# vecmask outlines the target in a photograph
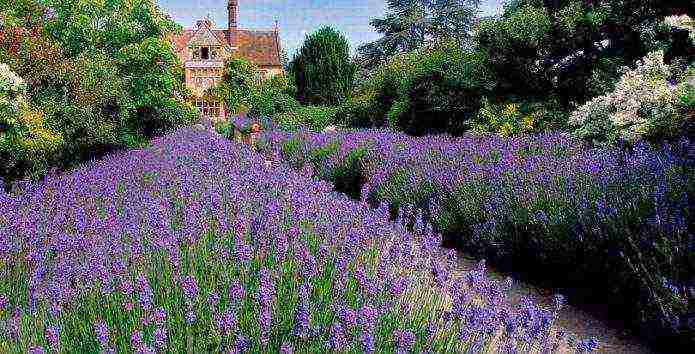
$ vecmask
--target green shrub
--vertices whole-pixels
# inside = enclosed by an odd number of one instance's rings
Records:
[[[688,92],[692,92],[692,83],[687,82],[687,75],[680,73],[671,66],[664,63],[664,52],[659,51],[651,53],[637,64],[634,70],[626,70],[613,91],[603,96],[596,97],[573,112],[569,122],[576,128],[575,133],[583,138],[598,141],[611,141],[622,140],[632,142],[639,138],[654,140],[676,137],[682,134],[685,123],[685,108],[683,97],[688,97]],[[676,83],[668,82],[675,79]]]
[[[176,25],[163,15],[152,0],[141,1],[127,6],[113,6],[106,4],[71,0],[69,6],[52,1],[23,0],[20,5],[3,12],[0,40],[0,61],[26,80],[25,109],[14,109],[14,121],[2,125],[12,125],[13,132],[2,136],[2,177],[10,182],[27,177],[40,178],[48,167],[66,168],[116,149],[141,146],[151,137],[175,127],[191,123],[196,117],[195,109],[185,99],[190,95],[180,79],[184,70],[163,34],[176,30]],[[60,9],[47,18],[48,9]],[[7,155],[15,162],[7,162]],[[5,121],[10,116],[2,113]]]
[[[496,82],[494,76],[487,66],[487,58],[485,53],[477,51],[466,51],[450,43],[443,43],[434,48],[419,50],[398,55],[374,71],[340,108],[337,119],[344,124],[354,126],[382,126],[387,124],[394,128],[416,135],[439,132],[461,133],[462,123],[473,115],[479,109],[481,97],[490,93]]]
[[[247,114],[254,117],[271,117],[275,115],[297,109],[300,104],[293,98],[296,89],[289,77],[284,74],[278,74],[258,81],[259,72],[257,67],[247,59],[232,57],[226,61],[223,77],[218,85],[210,89],[208,93],[215,99],[223,102],[231,115],[238,114]]]
[[[348,41],[341,33],[330,27],[323,27],[307,37],[290,64],[289,71],[292,75],[297,86],[297,99],[304,104],[323,105],[335,105],[340,103],[352,89],[356,71],[356,65],[351,61]]]
[[[335,122],[336,116],[338,111],[338,107],[306,106],[300,106],[288,112],[276,115],[273,119],[281,130],[296,131],[301,127],[305,127],[313,131],[320,131],[324,129]]]
[[[482,107],[476,115],[472,125],[473,131],[492,132],[505,136],[561,129],[566,127],[567,115],[556,101],[536,102],[523,101],[519,102],[492,103],[487,98],[483,98]]]
[[[45,115],[28,104],[26,96],[28,87],[24,80],[15,73],[5,63],[0,63],[0,176],[7,177],[14,179],[26,175],[37,177],[44,173],[64,142],[61,134],[54,131],[47,125]]]

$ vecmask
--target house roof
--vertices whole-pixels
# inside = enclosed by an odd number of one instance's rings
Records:
[[[278,32],[274,30],[265,30],[267,31],[238,29],[232,32],[232,46],[237,48],[234,52],[239,56],[247,59],[259,66],[281,66],[280,57],[280,46]],[[173,46],[176,53],[181,59],[185,59],[185,49],[187,45],[193,38],[198,30],[196,29],[186,29],[180,34],[173,34],[168,37]],[[228,38],[229,30],[219,29],[212,29],[211,31],[221,44],[228,44]]]

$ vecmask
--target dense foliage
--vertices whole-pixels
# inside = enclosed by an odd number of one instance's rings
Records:
[[[306,128],[313,131],[321,131],[325,129],[336,122],[336,116],[338,112],[338,107],[312,106],[301,106],[301,107],[285,113],[273,117],[273,121],[275,122],[278,129],[289,131],[296,131],[302,128]]]
[[[472,29],[476,20],[475,16],[480,0],[442,0],[434,1],[412,0],[386,0],[387,10],[384,18],[373,18],[370,23],[382,37],[373,42],[367,43],[359,47],[359,65],[365,69],[373,69],[387,61],[396,54],[408,52],[441,42],[456,42],[459,47],[467,45],[471,38]]]
[[[444,43],[434,48],[418,50],[395,56],[386,64],[373,71],[370,75],[355,91],[341,107],[338,120],[354,126],[380,126],[387,125],[416,135],[444,131],[459,133],[466,129],[466,123],[474,117],[481,105],[482,97],[490,93],[495,81],[494,75],[486,66],[486,53],[466,51],[451,43]]]
[[[695,84],[692,79],[695,74],[695,64],[684,70],[676,64],[668,65],[664,63],[663,52],[659,51],[651,53],[637,64],[635,69],[626,71],[621,77],[614,90],[605,95],[596,97],[582,106],[571,115],[569,123],[577,127],[577,134],[589,140],[610,141],[623,140],[632,142],[639,138],[644,138],[655,141],[681,136],[686,129],[686,124],[691,124],[695,122],[686,122],[687,112],[695,110],[695,104],[692,97],[695,90]]]
[[[356,71],[356,65],[351,61],[348,41],[341,33],[330,27],[324,27],[307,36],[295,55],[289,66],[289,72],[293,77],[297,87],[297,98],[302,104],[325,105],[334,105],[340,103],[353,87]]]
[[[177,30],[177,26],[161,13],[152,0],[98,2],[79,0],[20,0],[0,2],[0,60],[25,81],[27,87],[23,95],[27,106],[17,119],[3,113],[3,124],[11,126],[3,131],[1,177],[10,180],[44,175],[48,167],[66,167],[117,148],[141,146],[147,138],[195,119],[196,110],[184,101],[188,93],[182,82],[182,68],[165,37],[167,33]],[[28,139],[35,141],[33,148],[21,144]],[[46,149],[48,139],[56,146]],[[42,128],[42,134],[28,133]]]
[[[61,176],[51,176],[43,183],[25,185],[20,195],[0,195],[0,324],[0,349],[4,352],[198,352],[359,352],[567,351],[587,352],[597,349],[596,339],[580,340],[558,328],[554,322],[563,300],[556,296],[554,309],[542,307],[525,298],[516,304],[507,298],[510,281],[499,281],[486,277],[484,264],[465,272],[457,268],[456,253],[439,248],[440,237],[426,224],[419,222],[411,233],[402,225],[389,222],[387,208],[373,210],[332,192],[330,186],[275,161],[268,165],[253,163],[262,157],[209,132],[182,130],[153,142],[151,148],[116,154]]]
[[[295,109],[300,105],[295,99],[296,88],[290,78],[284,74],[273,75],[265,78],[261,77],[258,67],[246,59],[231,57],[225,63],[224,73],[222,79],[218,85],[208,91],[214,98],[223,102],[230,115],[247,115],[266,118]]]
[[[695,46],[692,20],[683,14],[691,10],[684,1],[564,1],[518,0],[509,1],[500,15],[475,21],[472,9],[475,2],[405,1],[388,1],[389,10],[385,18],[375,19],[372,24],[384,37],[362,47],[360,61],[367,68],[361,74],[364,79],[341,108],[339,116],[347,125],[380,127],[388,125],[413,135],[445,131],[456,135],[469,130],[497,132],[505,135],[567,128],[567,118],[574,109],[597,96],[606,95],[613,91],[626,67],[632,67],[649,53],[663,51],[666,65],[676,61],[681,67],[692,63]],[[655,124],[677,128],[667,112],[667,117],[657,114],[645,119]],[[454,42],[438,28],[453,26],[467,32]],[[651,85],[643,89],[655,96],[661,96]]]
[[[692,56],[693,43],[687,40],[687,31],[684,42],[680,31],[660,25],[665,17],[673,12],[692,11],[685,1],[584,1],[564,0],[558,1],[516,0],[508,3],[501,17],[483,20],[476,30],[476,45],[490,55],[491,64],[497,74],[500,94],[531,96],[556,96],[566,104],[574,102],[583,103],[596,90],[594,86],[609,85],[622,65],[630,65],[651,51],[660,47],[668,51],[667,61],[676,56]]]
[[[693,219],[695,165],[692,143],[687,140],[655,149],[641,143],[627,152],[615,147],[589,147],[565,134],[545,134],[534,137],[464,136],[456,139],[445,135],[414,138],[395,132],[366,130],[346,133],[292,135],[270,131],[261,147],[268,155],[279,154],[296,167],[311,166],[316,176],[332,182],[338,189],[373,204],[388,203],[395,210],[412,208],[447,236],[449,242],[471,253],[490,259],[503,268],[512,265],[515,270],[527,269],[563,288],[590,289],[594,301],[610,304],[618,313],[644,329],[643,335],[651,339],[659,338],[676,347],[691,347],[695,329],[688,317],[695,309],[695,263],[692,234],[688,231],[688,221]],[[681,339],[671,342],[672,334]]]

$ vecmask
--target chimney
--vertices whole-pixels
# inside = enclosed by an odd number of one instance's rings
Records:
[[[236,45],[236,33],[237,29],[238,9],[238,0],[228,0],[228,4],[227,8],[228,12],[228,41],[230,45]]]

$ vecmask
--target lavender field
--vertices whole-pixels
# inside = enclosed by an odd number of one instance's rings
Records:
[[[333,183],[336,188],[371,205],[389,204],[393,220],[410,225],[426,220],[444,235],[445,243],[489,260],[499,267],[515,270],[524,269],[563,289],[578,289],[593,296],[590,300],[609,304],[641,330],[644,337],[661,338],[679,334],[689,346],[695,336],[695,240],[692,232],[695,148],[687,138],[655,148],[641,142],[630,148],[599,146],[593,147],[564,133],[549,133],[533,136],[503,137],[495,135],[467,135],[457,138],[446,135],[434,135],[416,138],[388,130],[362,130],[349,132],[292,134],[276,131],[268,132],[259,146],[267,156],[282,156],[291,166],[311,170],[319,178]]]
[[[413,231],[389,221],[387,207],[372,209],[334,192],[328,183],[314,180],[278,161],[265,165],[261,156],[213,133],[186,129],[154,141],[150,148],[117,154],[62,175],[48,177],[44,182],[27,185],[16,195],[0,195],[0,271],[0,352],[283,352],[420,352],[503,351],[593,351],[599,344],[592,338],[584,340],[553,325],[554,317],[564,302],[558,295],[555,308],[543,308],[525,300],[511,306],[505,299],[510,284],[486,278],[484,264],[469,272],[453,272],[457,253],[439,248],[441,237],[427,224],[418,221]]]

